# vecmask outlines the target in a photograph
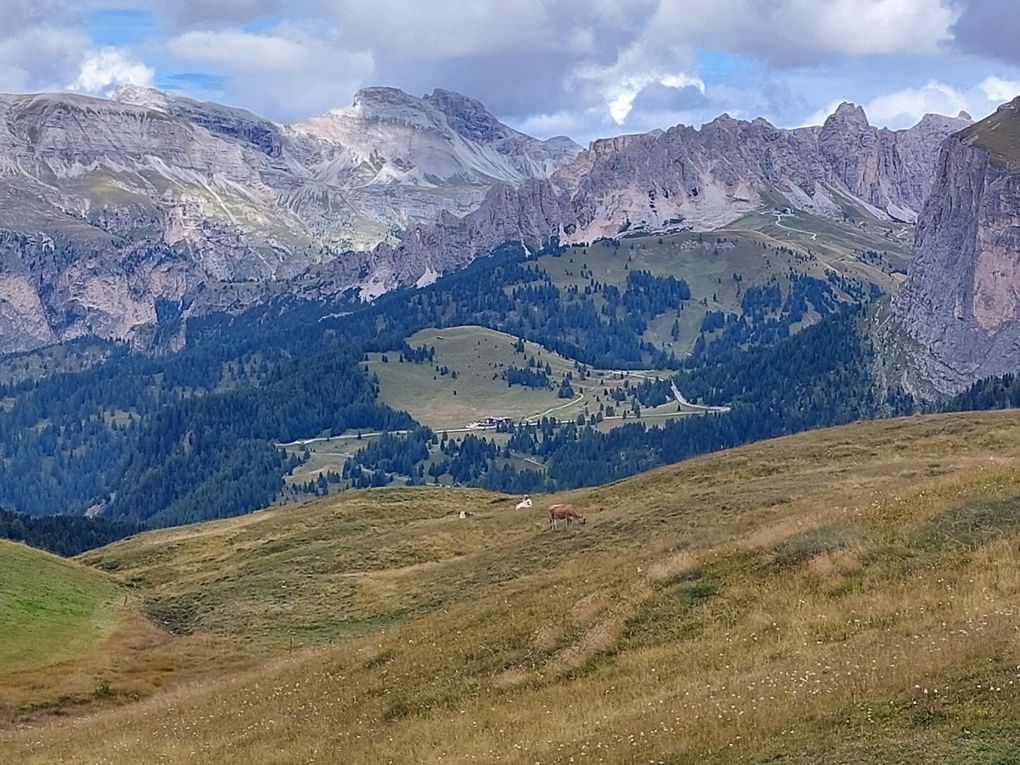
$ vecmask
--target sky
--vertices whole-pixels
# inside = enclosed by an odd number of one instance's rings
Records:
[[[0,92],[73,91],[107,97],[118,84],[131,83],[246,108],[280,122],[292,122],[349,104],[358,88],[386,84],[420,96],[442,87],[477,98],[507,124],[536,136],[568,135],[583,144],[597,137],[707,122],[724,112],[743,120],[762,116],[782,128],[820,123],[844,99],[863,105],[873,123],[894,128],[909,127],[928,111],[954,115],[964,109],[980,119],[1020,92],[1020,3],[1015,0],[239,0],[227,2],[205,0],[0,0]]]

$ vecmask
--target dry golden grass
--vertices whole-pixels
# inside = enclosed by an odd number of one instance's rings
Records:
[[[577,503],[591,519],[586,527],[549,532],[537,514],[514,513],[511,500],[475,492],[416,490],[357,493],[227,521],[146,535],[87,555],[86,560],[137,586],[150,612],[163,614],[191,636],[168,638],[167,655],[195,640],[228,641],[250,664],[197,683],[194,667],[214,667],[210,655],[181,660],[162,689],[147,698],[81,718],[39,720],[26,728],[0,731],[0,753],[4,762],[366,762],[560,762],[1007,763],[1020,744],[1020,568],[1020,413],[988,413],[862,424],[747,447],[557,499]],[[479,514],[466,522],[452,517],[463,506]]]

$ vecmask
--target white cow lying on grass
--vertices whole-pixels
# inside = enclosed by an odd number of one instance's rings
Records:
[[[525,497],[515,506],[515,510],[519,510],[531,508],[533,504],[532,500],[529,495],[525,495]]]

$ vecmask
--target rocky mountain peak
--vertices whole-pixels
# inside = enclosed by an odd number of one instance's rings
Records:
[[[436,89],[423,100],[443,113],[451,127],[459,134],[470,141],[491,142],[508,136],[511,132],[477,100],[449,90]]]
[[[793,207],[836,218],[849,202],[862,212],[909,221],[929,189],[937,150],[954,121],[927,120],[925,131],[890,131],[871,128],[861,108],[844,104],[822,129],[782,130],[759,118],[749,123],[724,114],[699,130],[686,126],[596,141],[584,152],[568,138],[537,140],[502,123],[475,98],[440,89],[420,98],[391,87],[364,88],[350,105],[286,127],[244,110],[126,85],[110,101],[70,94],[0,97],[0,263],[0,350],[21,349],[86,333],[128,339],[149,332],[161,300],[198,313],[220,300],[257,301],[262,282],[286,280],[330,262],[335,289],[362,289],[367,296],[456,268],[510,239],[539,246],[553,236],[581,242],[622,233],[717,228],[782,197]],[[252,284],[245,296],[205,288],[218,282]]]
[[[152,109],[165,110],[170,102],[170,97],[164,92],[156,89],[129,84],[122,84],[116,88],[109,99],[114,102],[134,105]]]
[[[268,281],[285,281],[344,252],[359,251],[374,265],[382,260],[372,254],[381,243],[394,244],[417,227],[438,220],[459,219],[478,209],[494,185],[516,189],[532,179],[546,179],[581,149],[568,140],[541,141],[504,126],[476,100],[443,90],[419,99],[395,88],[367,88],[358,92],[352,105],[287,127],[245,110],[134,86],[122,86],[110,100],[70,93],[0,96],[0,347],[0,351],[21,350],[86,334],[145,342],[163,301],[197,313],[228,303],[237,307],[259,300]],[[436,251],[434,265],[443,269],[460,258]],[[206,285],[247,285],[219,291]]]
[[[865,111],[862,107],[851,102],[842,102],[823,124],[823,129],[834,130],[843,130],[850,129],[865,130],[871,126]]]
[[[704,125],[704,128],[715,129],[730,129],[734,127],[738,124],[738,121],[728,113],[724,112],[714,119]]]
[[[927,129],[941,129],[944,127],[948,127],[954,132],[973,124],[973,120],[967,112],[961,111],[958,116],[954,117],[933,113],[926,113],[917,124],[914,128]]]
[[[421,99],[415,97],[397,88],[389,87],[368,87],[356,92],[351,106],[331,110],[327,115],[341,119],[357,119],[373,122],[389,122],[427,128],[436,128],[436,117],[434,111]]]

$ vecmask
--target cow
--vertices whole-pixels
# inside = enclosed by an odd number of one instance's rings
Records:
[[[525,495],[525,497],[519,502],[515,505],[515,510],[521,510],[531,508],[533,504],[532,500],[529,495]]]
[[[586,518],[571,504],[554,504],[549,507],[549,513],[550,525],[553,529],[557,528],[557,521],[565,520],[568,526],[575,520],[580,521],[581,524],[586,524]]]

